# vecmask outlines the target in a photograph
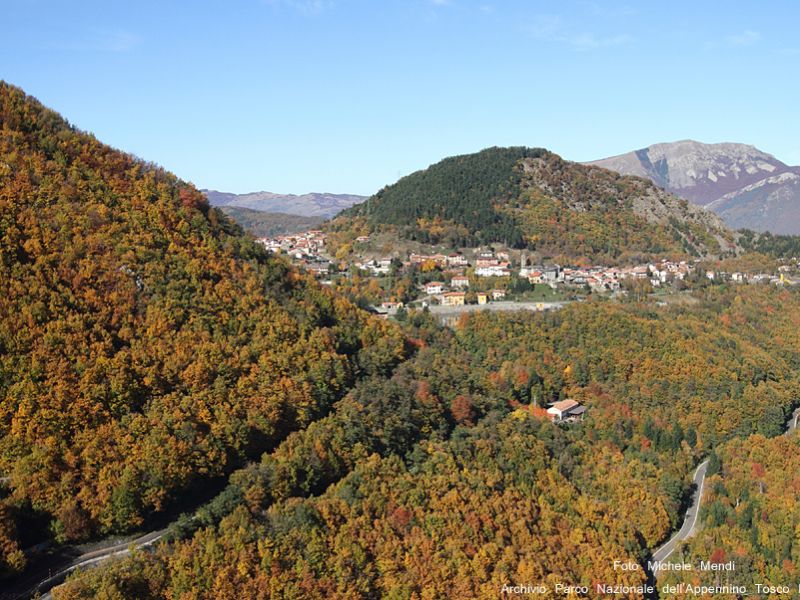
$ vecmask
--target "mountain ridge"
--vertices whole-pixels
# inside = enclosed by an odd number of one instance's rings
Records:
[[[783,234],[800,234],[800,167],[791,166],[751,145],[728,142],[713,144],[706,144],[692,140],[681,140],[674,142],[654,144],[645,148],[599,160],[591,161],[585,164],[606,168],[622,174],[644,177],[666,190],[699,205],[705,206],[722,217],[729,226]]]
[[[312,192],[304,194],[281,194],[265,191],[237,194],[207,189],[202,189],[212,206],[219,207],[235,207],[274,213],[282,213],[307,217],[320,217],[324,219],[331,218],[340,212],[357,203],[364,201],[368,197],[351,194],[338,194],[326,192]]]

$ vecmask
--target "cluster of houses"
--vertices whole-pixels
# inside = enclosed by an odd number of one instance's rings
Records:
[[[330,271],[330,261],[324,256],[326,241],[326,235],[320,230],[311,230],[306,232],[290,235],[284,235],[271,238],[260,238],[256,240],[271,252],[285,254],[302,266],[319,277],[326,277]]]
[[[258,241],[270,251],[284,253],[294,258],[317,257],[325,250],[326,240],[326,236],[322,231],[316,230],[311,230],[302,233],[287,235],[283,235],[272,238],[260,238]]]
[[[454,253],[447,255],[439,254],[427,255],[410,253],[408,264],[413,265],[419,265],[432,264],[442,269],[467,267],[469,264],[468,260],[462,253]]]
[[[762,273],[758,274],[750,274],[739,272],[728,273],[718,272],[707,272],[706,276],[710,279],[714,280],[719,279],[736,283],[749,284],[761,284],[768,283],[774,285],[799,285],[800,281],[789,276],[790,267],[780,266],[778,275],[774,275]]]
[[[492,252],[481,252],[477,257],[475,263],[475,275],[478,277],[502,277],[511,275],[511,264],[509,255],[505,252],[498,252],[496,255]]]
[[[436,298],[440,304],[447,306],[463,306],[466,301],[466,291],[470,286],[470,279],[466,273],[466,268],[470,266],[470,261],[461,253],[425,255],[412,253],[409,258],[408,265],[433,265],[440,268],[443,275],[449,276],[449,285],[442,281],[432,281],[421,285],[421,291],[427,296]],[[475,267],[473,272],[475,277],[500,277],[512,275],[510,258],[507,252],[495,252],[485,251],[477,254],[474,260]],[[490,300],[500,300],[505,298],[506,290],[497,288],[487,292],[477,292],[476,297],[478,304],[485,304]]]
[[[360,262],[353,263],[360,270],[369,272],[372,276],[379,276],[388,275],[391,270],[393,259],[389,258],[383,258],[370,261]]]
[[[469,279],[465,276],[456,276],[451,280],[450,289],[444,282],[436,281],[429,282],[423,285],[422,288],[425,294],[436,298],[440,304],[447,306],[461,306],[465,304],[466,298],[466,291],[463,290],[469,287]],[[498,288],[487,292],[482,291],[476,293],[477,304],[481,305],[485,304],[490,300],[503,300],[506,296],[506,290]]]
[[[512,275],[510,258],[508,252],[499,252],[485,251],[477,254],[474,260],[474,274],[478,277],[487,277],[508,276]],[[459,252],[447,255],[438,254],[432,255],[424,255],[411,253],[408,264],[416,265],[432,264],[444,270],[462,270],[457,273],[463,275],[463,269],[471,265],[468,258]]]
[[[655,288],[677,281],[685,280],[696,268],[697,261],[664,261],[628,267],[565,267],[555,264],[531,264],[524,253],[520,255],[518,270],[513,268],[509,251],[479,250],[469,258],[461,252],[446,254],[410,254],[407,260],[401,261],[396,258],[386,257],[354,263],[357,268],[376,277],[388,275],[394,266],[401,268],[415,266],[425,271],[437,270],[448,283],[437,281],[422,284],[420,294],[437,298],[440,304],[452,306],[463,305],[466,301],[466,293],[470,286],[470,277],[480,278],[489,277],[501,278],[516,275],[535,285],[547,285],[551,287],[586,288],[597,293],[618,291],[625,280],[647,280]],[[301,233],[258,240],[270,251],[286,254],[297,263],[321,278],[328,278],[331,268],[330,259],[325,255],[326,235],[317,229]],[[780,285],[793,285],[798,283],[789,277],[792,267],[784,266],[777,275],[716,272],[710,270],[705,274],[709,279],[739,283],[770,283]],[[503,300],[507,294],[505,289],[498,288],[476,294],[477,303],[483,304],[491,300]],[[355,241],[368,241],[367,235]]]
[[[695,269],[694,264],[684,261],[677,262],[665,260],[657,263],[627,267],[603,267],[603,266],[567,268],[562,269],[555,267],[556,272],[549,271],[545,273],[535,271],[529,273],[528,278],[533,283],[562,284],[573,287],[587,287],[594,292],[613,292],[619,290],[623,281],[628,280],[648,280],[653,287],[658,287],[671,281],[683,280]]]

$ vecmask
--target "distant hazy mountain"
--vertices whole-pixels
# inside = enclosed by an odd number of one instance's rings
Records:
[[[282,213],[260,211],[236,206],[221,206],[220,210],[232,218],[245,230],[257,237],[269,237],[292,234],[316,228],[325,220],[323,217],[295,215]]]
[[[688,140],[671,143],[657,144],[637,151],[588,163],[629,175],[635,175],[647,178],[666,190],[712,210],[723,218],[729,226],[783,234],[800,234],[800,167],[789,166],[752,146],[732,143],[708,144]]]
[[[363,196],[347,194],[311,193],[301,195],[285,194],[277,194],[269,192],[256,192],[244,194],[237,194],[208,190],[201,190],[206,194],[211,205],[220,207],[224,206],[244,208],[267,212],[297,215],[308,217],[312,216],[327,219],[334,216],[343,210],[367,199]]]

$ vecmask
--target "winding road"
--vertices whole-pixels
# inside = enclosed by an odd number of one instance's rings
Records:
[[[653,552],[652,561],[665,562],[677,547],[679,543],[693,536],[697,530],[698,515],[702,498],[704,483],[709,461],[705,459],[697,468],[694,474],[693,481],[695,489],[691,504],[687,510],[682,527],[672,538]],[[785,435],[789,435],[797,429],[800,412],[800,407],[795,409],[787,422]]]
[[[705,460],[696,469],[693,479],[695,490],[693,494],[692,501],[686,512],[683,525],[677,533],[667,542],[653,552],[653,561],[664,562],[672,553],[676,548],[679,543],[689,538],[696,532],[698,517],[702,496],[705,478],[709,461]]]
[[[79,568],[94,566],[108,559],[125,556],[134,550],[151,546],[160,540],[166,533],[166,528],[156,531],[150,532],[134,539],[116,543],[110,546],[81,554],[58,566],[56,572],[49,572],[43,567],[31,572],[22,580],[0,593],[0,600],[27,600],[37,593],[43,594],[43,600],[49,597],[49,593],[52,588],[60,584],[74,571]]]

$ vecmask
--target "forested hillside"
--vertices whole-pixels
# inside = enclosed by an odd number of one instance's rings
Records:
[[[137,527],[150,515],[191,494],[197,484],[225,474],[248,459],[276,446],[290,433],[321,417],[361,377],[388,372],[405,354],[405,341],[399,332],[327,292],[244,237],[239,227],[208,205],[199,191],[164,170],[101,144],[14,87],[0,82],[0,451],[0,571],[14,571],[25,564],[19,547],[32,543],[30,521],[45,519],[57,540],[70,540]]]
[[[768,232],[760,233],[745,229],[740,232],[740,242],[746,251],[760,253],[777,258],[782,259],[800,258],[800,236],[796,235],[774,235]]]
[[[422,349],[389,376],[375,376],[358,384],[327,417],[294,434],[260,461],[234,474],[227,490],[196,516],[173,528],[174,543],[105,568],[76,576],[55,594],[57,599],[93,598],[113,593],[122,598],[417,598],[432,597],[497,598],[503,584],[529,583],[642,583],[644,573],[613,571],[613,559],[645,562],[651,550],[680,523],[694,464],[720,444],[754,434],[777,437],[800,389],[800,296],[762,287],[711,288],[697,295],[691,305],[658,308],[597,301],[573,305],[553,314],[476,314],[464,319],[453,333],[434,327],[422,313],[411,316],[409,334]],[[543,415],[545,402],[568,397],[580,399],[589,409],[587,420],[565,428],[554,425]]]
[[[273,237],[301,232],[316,228],[322,224],[324,220],[319,217],[311,217],[275,212],[268,212],[233,206],[224,206],[219,209],[237,223],[246,231],[257,237]]]
[[[358,236],[378,232],[392,231],[400,238],[455,247],[472,247],[495,242],[517,248],[525,248],[569,262],[593,261],[622,262],[654,256],[700,256],[725,254],[736,248],[735,237],[716,216],[660,190],[644,179],[620,176],[610,171],[569,162],[546,150],[515,147],[488,149],[474,154],[452,157],[406,177],[380,191],[367,201],[343,213],[330,224],[331,240],[335,248],[349,243]]]
[[[437,242],[445,238],[455,245],[474,246],[496,241],[515,246],[524,245],[523,233],[512,219],[496,210],[495,203],[510,200],[520,194],[521,173],[514,168],[520,160],[527,157],[538,157],[545,154],[544,149],[512,148],[491,148],[475,154],[451,157],[402,179],[395,184],[385,187],[364,203],[342,213],[343,217],[364,216],[372,226],[387,225],[397,226],[400,235],[423,241]]]

